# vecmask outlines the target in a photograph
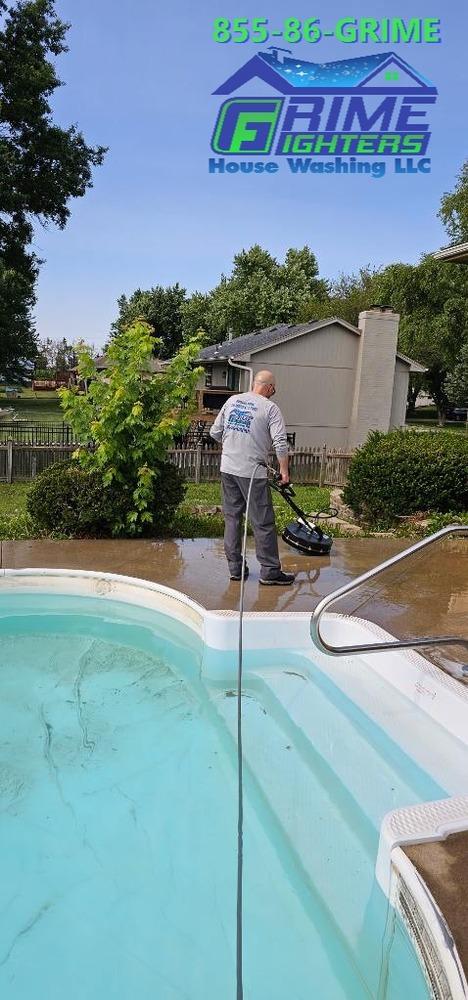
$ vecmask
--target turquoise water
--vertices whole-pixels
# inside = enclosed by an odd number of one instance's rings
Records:
[[[236,769],[229,717],[236,705],[229,691],[207,691],[200,679],[200,650],[186,631],[149,612],[91,600],[15,594],[0,600],[0,996],[13,1000],[224,1000],[235,995]],[[362,1000],[378,994],[381,958],[386,948],[387,904],[372,878],[378,830],[370,809],[342,784],[337,757],[333,769],[319,741],[310,756],[274,706],[260,695],[246,698],[245,935],[245,1000]],[[376,747],[377,732],[344,703],[317,685],[322,700],[316,726],[329,735],[335,725],[354,727],[358,744],[365,738],[370,768],[386,754],[390,801],[433,798],[439,786],[384,743]],[[428,997],[417,961],[402,930],[397,928],[389,956],[387,998]],[[309,832],[310,861],[288,837],[281,810],[268,795],[262,775],[268,761],[281,808],[295,811],[299,839]],[[279,755],[295,765],[282,773]]]

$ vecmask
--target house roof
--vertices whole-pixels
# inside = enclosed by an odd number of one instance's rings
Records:
[[[208,346],[201,351],[199,357],[199,361],[213,361],[234,358],[246,359],[250,354],[255,353],[269,347],[313,331],[315,329],[337,322],[359,336],[359,330],[346,322],[335,318],[325,320],[311,321],[301,324],[279,324],[265,328],[253,333],[231,339],[218,344]]]
[[[301,324],[280,324],[259,330],[259,331],[206,347],[201,351],[197,360],[206,363],[230,359],[247,360],[253,354],[268,348],[333,324],[338,324],[356,336],[360,336],[362,332],[347,321],[334,317],[324,320],[314,320]],[[417,362],[398,351],[396,358],[410,366],[410,371],[423,373],[427,370]]]
[[[219,94],[231,93],[255,77],[262,79],[283,93],[287,93],[300,91],[304,93],[323,92],[345,92],[365,86],[367,92],[397,93],[423,89],[432,93],[437,92],[433,84],[398,55],[392,51],[319,64],[293,57],[278,58],[277,49],[272,45],[273,52],[263,51],[257,53],[224,82],[214,93]],[[382,72],[390,65],[399,67],[405,75],[405,80],[395,84],[382,80]]]
[[[443,248],[432,254],[433,258],[436,260],[463,263],[468,263],[468,242]]]
[[[410,366],[410,373],[425,373],[428,369],[416,361],[405,355],[397,351],[396,358],[402,362]]]

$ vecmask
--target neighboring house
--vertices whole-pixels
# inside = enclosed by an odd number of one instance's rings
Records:
[[[159,374],[164,371],[167,364],[156,358],[151,358],[148,363],[147,367],[141,373],[144,379],[149,378],[155,374]],[[93,359],[97,372],[106,372],[111,366],[105,353]],[[77,383],[77,373],[78,369],[76,366],[71,372],[71,376],[69,384],[77,384],[83,388],[86,393],[90,379],[86,379]]]
[[[275,374],[277,387],[276,399],[284,415],[288,433],[294,435],[295,447],[327,445],[333,448],[354,448],[362,444],[372,429],[384,431],[404,425],[409,377],[412,372],[424,372],[425,368],[397,351],[399,316],[387,307],[374,306],[359,315],[359,328],[336,317],[297,325],[279,325],[202,349],[199,360],[205,370],[198,391],[198,419],[211,419],[233,392],[248,390],[253,373],[267,368]]]
[[[468,241],[457,245],[453,245],[439,250],[432,255],[435,260],[442,261],[464,263],[468,263]]]
[[[157,358],[151,358],[149,361],[147,366],[142,374],[149,375],[160,373],[165,370],[165,364]],[[110,364],[105,353],[95,359],[95,364],[97,371],[106,371],[110,366]]]

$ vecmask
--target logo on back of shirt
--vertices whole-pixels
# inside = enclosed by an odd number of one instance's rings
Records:
[[[226,429],[240,432],[246,434],[250,433],[251,424],[257,410],[257,407],[254,401],[245,401],[237,399],[229,414]]]

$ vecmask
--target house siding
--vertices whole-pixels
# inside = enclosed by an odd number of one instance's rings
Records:
[[[330,325],[321,330],[316,330],[286,342],[269,347],[252,355],[250,363],[255,373],[262,369],[269,369],[275,374],[277,391],[275,399],[283,413],[288,433],[296,433],[296,446],[319,446],[326,443],[331,447],[340,448],[346,445],[352,405],[359,336],[337,325]]]

